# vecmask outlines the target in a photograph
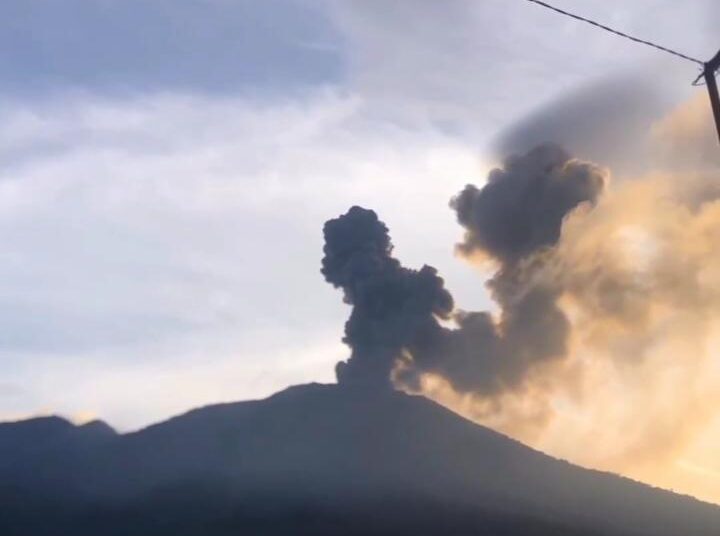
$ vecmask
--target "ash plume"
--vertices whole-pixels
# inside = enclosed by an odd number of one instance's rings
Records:
[[[491,272],[485,283],[497,307],[492,311],[460,311],[434,268],[408,269],[393,257],[388,230],[372,211],[356,208],[326,224],[323,272],[329,282],[342,289],[353,310],[346,326],[345,342],[352,348],[349,360],[338,365],[338,381],[420,392],[477,421],[564,459],[688,492],[706,489],[705,498],[718,499],[705,477],[716,474],[716,449],[708,449],[720,436],[720,291],[720,157],[705,94],[701,94],[646,127],[642,138],[613,160],[628,162],[609,189],[605,170],[571,156],[557,146],[545,145],[507,158],[480,186],[467,186],[450,203],[465,234],[455,250],[464,260]],[[619,119],[617,129],[590,144],[600,152],[605,142],[618,149],[627,135]],[[593,129],[586,122],[579,131]]]
[[[485,186],[480,189],[470,184],[450,203],[457,214],[458,222],[466,229],[465,240],[458,247],[464,254],[482,253],[497,259],[503,267],[510,267],[541,249],[555,245],[559,239],[563,220],[574,208],[583,203],[595,203],[603,189],[605,178],[603,171],[593,165],[573,159],[560,147],[553,145],[541,145],[523,155],[514,155],[507,158],[503,166],[490,172]]]
[[[717,501],[717,490],[705,483],[716,461],[702,452],[720,439],[720,372],[717,348],[720,341],[720,173],[716,135],[706,95],[701,92],[651,125],[641,142],[647,149],[635,154],[631,143],[625,155],[639,172],[622,174],[597,200],[592,210],[575,210],[562,221],[560,239],[546,252],[541,276],[561,292],[557,304],[569,322],[568,350],[565,357],[531,373],[522,389],[491,400],[456,392],[448,382],[436,381],[425,393],[464,412],[468,416],[540,448],[576,462],[693,493],[706,489],[706,497]],[[619,121],[613,137],[623,139],[625,123]],[[593,445],[578,450],[577,445]]]
[[[466,231],[465,240],[458,249],[467,255],[483,254],[497,263],[497,272],[488,284],[501,312],[498,319],[488,312],[454,311],[453,300],[434,268],[425,265],[418,271],[403,267],[392,255],[392,247],[387,228],[372,211],[353,206],[348,213],[326,223],[324,256],[322,272],[328,282],[343,290],[345,301],[354,307],[346,325],[344,342],[353,349],[348,361],[337,364],[338,382],[390,387],[392,381],[411,389],[418,389],[423,373],[443,376],[455,390],[490,396],[522,385],[528,371],[537,364],[565,356],[570,323],[556,303],[562,291],[543,276],[546,251],[557,243],[563,219],[579,205],[594,203],[604,187],[604,173],[596,166],[571,159],[560,147],[548,145],[508,159],[503,167],[492,171],[484,188],[468,186],[451,203]],[[441,321],[452,321],[456,326],[447,328]]]
[[[345,327],[344,342],[352,348],[352,354],[348,361],[337,363],[336,372],[339,382],[390,388],[391,384],[391,373],[402,352],[426,331],[438,331],[437,318],[448,318],[454,307],[452,297],[434,268],[425,265],[418,271],[402,267],[397,259],[392,257],[392,246],[387,228],[378,218],[374,211],[354,206],[345,215],[327,222],[324,227],[325,245],[321,271],[328,282],[343,290],[345,302],[354,307]]]

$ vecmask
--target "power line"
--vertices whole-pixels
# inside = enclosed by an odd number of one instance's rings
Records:
[[[657,44],[631,36],[597,22],[566,11],[539,0],[527,0],[527,1],[541,6],[560,14],[589,24],[606,31],[634,42],[646,45],[675,56],[695,63],[704,67],[705,63],[697,59]]]

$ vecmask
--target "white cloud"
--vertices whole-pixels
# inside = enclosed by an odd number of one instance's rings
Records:
[[[195,95],[154,95],[128,100],[58,97],[40,102],[6,102],[7,125],[0,132],[4,152],[0,161],[0,309],[5,329],[0,336],[5,378],[23,388],[6,407],[18,414],[52,409],[67,414],[93,412],[128,427],[192,405],[269,393],[281,385],[312,379],[332,379],[332,366],[345,353],[339,342],[346,313],[340,294],[325,283],[319,273],[323,222],[357,203],[375,208],[391,227],[399,255],[409,264],[434,263],[449,276],[451,285],[468,287],[468,302],[485,302],[482,282],[452,256],[452,243],[458,233],[446,202],[468,181],[481,179],[482,171],[474,147],[433,130],[408,130],[386,121],[367,118],[362,98],[327,89],[300,99],[266,103],[239,98],[213,99]]]

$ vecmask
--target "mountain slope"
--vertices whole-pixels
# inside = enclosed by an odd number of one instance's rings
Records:
[[[720,534],[720,508],[604,473],[582,469],[554,459],[468,421],[426,399],[392,392],[380,394],[328,385],[307,385],[289,389],[264,400],[205,407],[129,435],[95,434],[71,448],[13,449],[11,438],[22,432],[23,423],[0,425],[0,452],[7,456],[0,468],[1,489],[22,501],[0,502],[0,529],[3,534],[34,534],[21,529],[29,522],[28,505],[41,510],[50,527],[34,526],[35,533],[70,534],[122,534],[139,530],[162,534],[236,534],[240,533],[379,534],[588,535],[714,535]]]

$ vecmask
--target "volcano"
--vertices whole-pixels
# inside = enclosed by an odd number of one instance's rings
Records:
[[[133,433],[118,434],[99,420],[79,427],[55,416],[0,424],[0,533],[6,536],[117,534],[177,535],[284,534],[472,534],[492,536],[538,535],[717,536],[720,532],[720,508],[693,499],[650,487],[615,475],[584,469],[553,458],[463,418],[426,398],[390,391],[378,393],[346,386],[312,384],[289,388],[266,399],[204,407]]]

